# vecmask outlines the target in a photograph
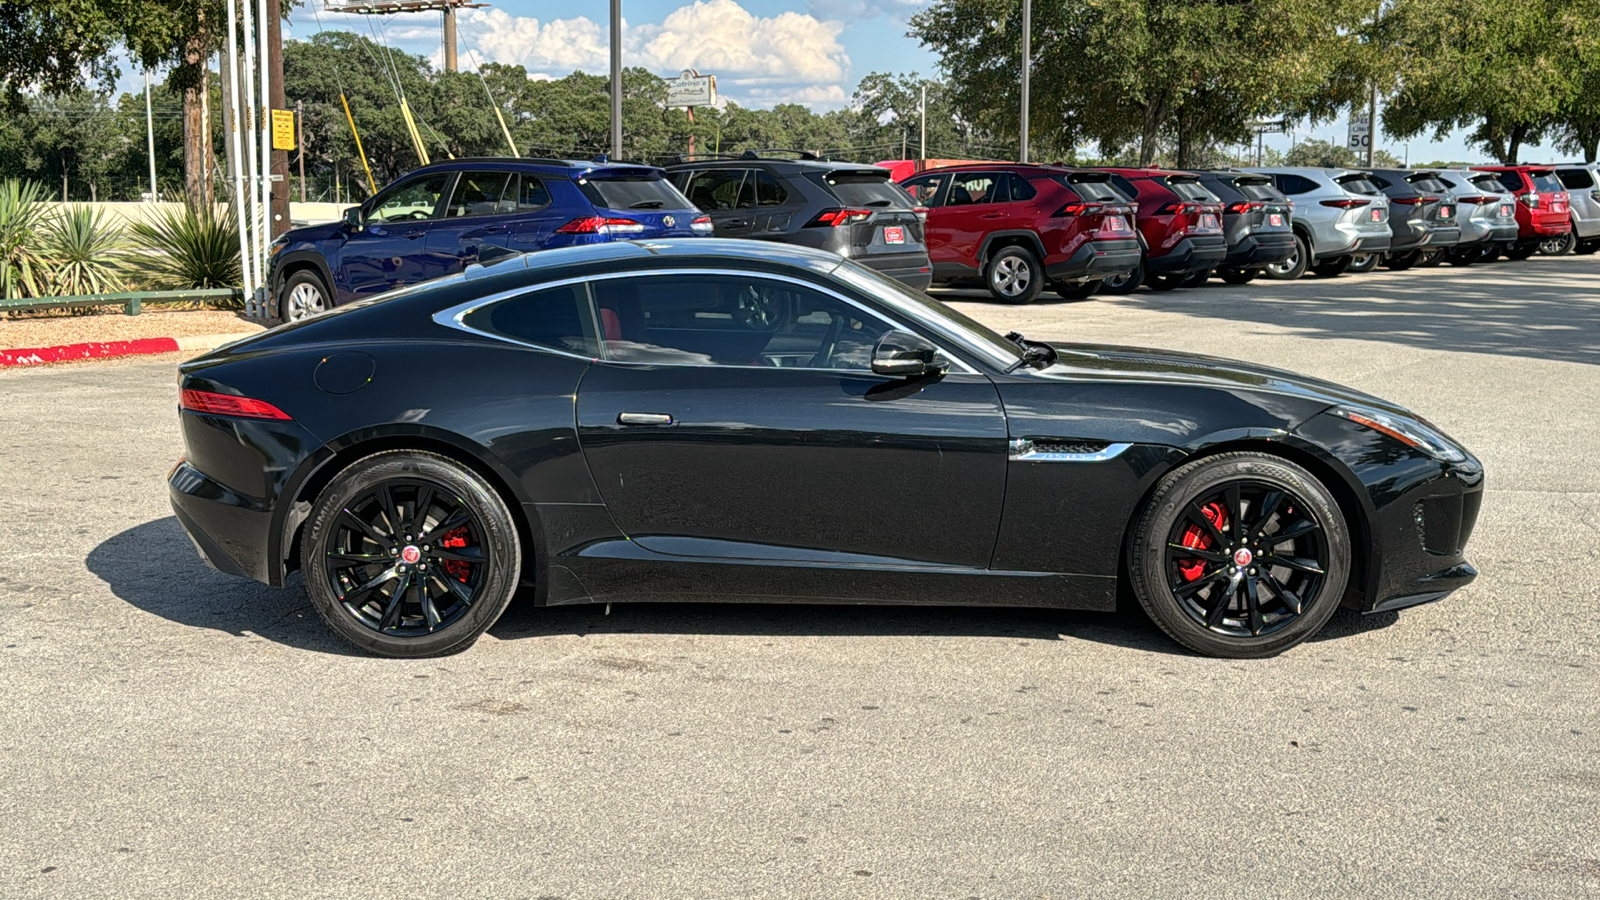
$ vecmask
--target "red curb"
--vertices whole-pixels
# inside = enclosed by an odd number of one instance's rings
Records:
[[[171,337],[159,337],[124,341],[83,343],[43,348],[0,350],[0,367],[33,365],[71,360],[103,358],[118,356],[175,352],[180,349],[177,340]]]

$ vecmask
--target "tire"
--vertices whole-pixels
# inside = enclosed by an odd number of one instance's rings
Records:
[[[1591,255],[1600,250],[1600,240],[1585,240],[1577,242],[1573,252],[1577,255]]]
[[[1045,278],[1042,268],[1032,252],[1022,247],[1013,245],[1000,248],[994,252],[985,268],[984,277],[986,286],[994,297],[1002,302],[1020,305],[1030,303],[1037,298],[1044,286]]]
[[[1352,256],[1346,255],[1324,262],[1313,265],[1309,268],[1317,277],[1330,278],[1344,274],[1351,264]]]
[[[1328,489],[1305,469],[1280,457],[1254,452],[1229,452],[1187,463],[1166,475],[1136,519],[1127,562],[1133,592],[1153,622],[1178,643],[1205,655],[1229,658],[1256,658],[1275,655],[1307,639],[1321,629],[1340,604],[1351,569],[1352,545],[1344,515]],[[1252,521],[1239,544],[1232,527],[1240,520],[1254,519],[1275,491],[1282,496],[1263,521]],[[1214,545],[1219,538],[1225,543],[1209,551],[1212,561],[1183,553],[1184,548]],[[1310,531],[1278,543],[1270,540],[1273,534],[1308,527]],[[1249,615],[1250,590],[1256,595],[1258,615]],[[1220,509],[1217,521],[1203,514],[1208,506]],[[1271,562],[1284,557],[1298,564],[1297,569]],[[1248,533],[1266,529],[1266,542]],[[1314,562],[1315,574],[1302,568]],[[1236,604],[1238,616],[1227,616]]]
[[[1240,285],[1247,284],[1256,279],[1261,273],[1261,269],[1228,269],[1219,271],[1219,275],[1225,283],[1232,285]]]
[[[1102,280],[1092,280],[1074,284],[1052,284],[1052,290],[1065,300],[1083,300],[1092,296],[1102,288]]]
[[[333,307],[328,289],[316,271],[303,269],[288,276],[279,295],[275,319],[280,323],[294,322],[320,315]]]
[[[1481,263],[1489,263],[1497,261],[1504,253],[1507,247],[1503,242],[1489,242],[1482,249],[1476,262]]]
[[[447,458],[420,451],[388,451],[363,458],[339,473],[317,498],[307,522],[302,554],[306,589],[320,617],[342,640],[366,652],[392,658],[422,658],[456,653],[469,647],[500,617],[518,588],[523,552],[514,520],[500,495],[478,474]],[[417,504],[426,504],[417,529]],[[463,517],[460,526],[447,527],[457,517]],[[401,585],[384,594],[387,584]],[[403,590],[398,606],[392,599]],[[361,586],[379,582],[366,592]]]
[[[1346,270],[1346,274],[1361,274],[1373,271],[1382,262],[1382,253],[1360,253],[1352,254],[1350,258],[1351,262]]]
[[[1467,247],[1451,248],[1445,255],[1445,261],[1454,266],[1463,267],[1472,265],[1482,258],[1485,248],[1479,244]]]
[[[1142,252],[1139,263],[1131,272],[1125,275],[1108,277],[1102,280],[1101,293],[1112,295],[1125,295],[1132,294],[1145,281],[1145,262]]]
[[[1541,241],[1538,246],[1538,252],[1545,256],[1563,256],[1572,250],[1576,243],[1576,235],[1570,231],[1565,234]]]
[[[1390,254],[1382,264],[1392,271],[1405,271],[1417,265],[1421,259],[1421,250],[1413,250],[1408,252],[1396,255]]]
[[[1265,276],[1270,279],[1288,281],[1296,280],[1302,276],[1307,268],[1310,256],[1310,250],[1307,240],[1299,233],[1294,233],[1295,250],[1287,260],[1267,266],[1264,271]]]
[[[1186,285],[1193,274],[1186,274],[1160,275],[1152,273],[1146,276],[1145,284],[1153,291],[1160,292],[1168,292]]]
[[[1508,260],[1517,261],[1523,261],[1528,259],[1534,255],[1539,249],[1539,244],[1536,242],[1529,242],[1510,245],[1505,251],[1505,255]]]
[[[1212,270],[1203,270],[1205,271],[1195,273],[1184,279],[1180,286],[1187,288],[1195,288],[1203,286],[1208,282],[1212,274]]]
[[[1419,267],[1436,267],[1444,261],[1445,252],[1445,248],[1434,248],[1421,251],[1421,256],[1418,263]]]

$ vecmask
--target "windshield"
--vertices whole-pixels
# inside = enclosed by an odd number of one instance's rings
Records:
[[[695,207],[668,181],[659,177],[628,177],[614,178],[592,176],[578,181],[578,185],[588,200],[597,207],[617,210],[641,209],[689,210]]]
[[[1006,369],[1022,358],[1022,348],[963,314],[920,292],[851,260],[844,260],[831,274],[837,278],[881,301],[893,311],[930,328],[998,368]]]

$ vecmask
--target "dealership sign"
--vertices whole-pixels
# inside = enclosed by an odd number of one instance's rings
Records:
[[[714,75],[703,75],[692,69],[682,70],[679,77],[667,80],[668,96],[667,107],[704,107],[716,105],[716,80]]]

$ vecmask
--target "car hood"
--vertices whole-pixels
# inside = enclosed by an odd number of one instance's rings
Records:
[[[1055,364],[1036,373],[1041,377],[1068,379],[1102,378],[1126,382],[1162,383],[1270,393],[1334,405],[1347,405],[1372,408],[1414,418],[1410,411],[1394,403],[1336,383],[1283,370],[1230,359],[1174,351],[1112,346],[1051,342],[1059,357]]]
[[[321,241],[336,237],[342,233],[343,227],[342,223],[334,222],[305,226],[288,230],[281,235],[280,239],[290,244],[294,244]]]

